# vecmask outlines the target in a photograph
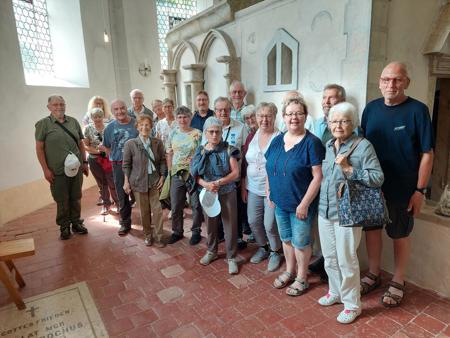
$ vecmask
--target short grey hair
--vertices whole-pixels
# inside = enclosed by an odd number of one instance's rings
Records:
[[[328,114],[328,121],[332,121],[334,116],[334,115],[339,113],[342,114],[347,117],[352,121],[352,125],[353,129],[359,126],[359,118],[356,107],[352,104],[348,102],[342,102],[337,104],[332,107],[331,108]]]
[[[92,108],[89,112],[90,117],[93,118],[95,116],[103,117],[105,116],[104,112],[101,108],[95,107],[96,108]]]
[[[253,105],[248,105],[243,108],[242,107],[241,114],[242,118],[246,118],[248,116],[252,116],[250,115],[256,114],[256,107]]]
[[[182,115],[183,115],[187,116],[191,118],[192,116],[192,112],[188,107],[184,106],[181,106],[177,107],[174,113],[175,116]]]
[[[215,117],[212,116],[207,119],[204,124],[203,130],[206,131],[210,128],[213,127],[219,127],[222,131],[223,126],[223,122],[219,119]]]
[[[215,107],[217,102],[227,102],[228,106],[228,107],[231,111],[232,104],[229,98],[221,96],[217,97],[214,101],[214,109]]]
[[[270,112],[273,116],[275,118],[277,114],[278,110],[275,104],[271,102],[262,102],[257,106],[256,110],[258,114],[262,109],[268,108]]]
[[[346,99],[346,93],[345,88],[337,84],[333,84],[335,83],[331,84],[328,84],[324,87],[323,92],[325,92],[325,90],[329,90],[333,89],[336,90],[339,97],[342,101],[345,101]]]

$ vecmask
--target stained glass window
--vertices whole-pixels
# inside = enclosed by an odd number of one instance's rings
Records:
[[[13,6],[23,66],[25,73],[36,75],[54,75],[54,65],[52,44],[48,17],[46,0],[12,0]]]
[[[165,41],[165,38],[168,31],[177,24],[191,17],[197,13],[197,0],[156,0],[157,12],[157,23],[159,39],[161,66],[164,70],[168,68],[168,47]]]

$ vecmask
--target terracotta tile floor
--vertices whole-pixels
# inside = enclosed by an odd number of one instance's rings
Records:
[[[363,299],[364,313],[353,325],[339,325],[335,319],[342,306],[322,308],[315,301],[326,292],[326,285],[320,283],[317,277],[311,276],[311,290],[299,298],[290,298],[284,294],[284,290],[272,289],[271,284],[277,273],[266,273],[266,262],[256,266],[249,263],[241,265],[240,274],[232,277],[227,272],[227,266],[222,258],[205,268],[197,262],[205,250],[205,239],[196,247],[189,246],[188,241],[190,234],[182,241],[162,249],[144,246],[140,226],[134,226],[130,234],[123,238],[117,236],[118,222],[114,216],[106,216],[106,222],[98,215],[99,207],[95,206],[97,195],[95,187],[84,193],[82,213],[89,231],[88,236],[75,236],[67,241],[59,241],[58,228],[54,225],[55,205],[51,205],[11,222],[0,230],[0,241],[32,236],[36,243],[36,255],[18,260],[17,264],[28,285],[22,290],[23,297],[28,297],[81,281],[87,282],[108,331],[111,337],[290,337],[334,337],[338,336],[353,337],[415,337],[450,336],[450,301],[431,292],[409,285],[404,303],[400,309],[386,309],[379,304],[381,289]],[[257,247],[253,245],[240,253],[239,258],[247,262]],[[5,289],[0,286],[0,307],[9,302]],[[138,223],[138,210],[133,210],[133,224]],[[165,228],[168,236],[170,224],[166,221]],[[224,251],[222,243],[219,248],[224,259]],[[186,230],[190,223],[188,214]]]

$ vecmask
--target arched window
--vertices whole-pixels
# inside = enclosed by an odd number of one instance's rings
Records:
[[[76,87],[88,87],[89,85],[82,27],[79,0],[12,0],[25,80],[26,85],[45,86]]]
[[[159,41],[161,64],[162,69],[168,69],[168,47],[165,40],[168,31],[179,23],[197,14],[197,0],[156,0],[157,16],[157,25]]]
[[[264,91],[283,91],[297,89],[298,75],[298,41],[293,38],[290,34],[283,29],[278,29],[275,35],[266,48],[264,53],[263,70]]]

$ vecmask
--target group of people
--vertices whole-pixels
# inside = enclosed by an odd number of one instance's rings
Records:
[[[152,111],[144,106],[143,92],[136,89],[131,92],[132,106],[127,109],[125,102],[116,98],[111,104],[112,116],[105,100],[100,97],[91,98],[87,114],[83,119],[84,133],[75,119],[65,115],[65,102],[61,96],[51,96],[48,101],[49,116],[36,123],[36,147],[37,155],[57,206],[56,223],[61,227],[61,239],[69,239],[72,232],[82,234],[88,233],[80,217],[80,208],[82,173],[88,175],[88,164],[98,184],[103,213],[109,212],[112,201],[117,205],[120,218],[119,235],[126,235],[131,229],[132,194],[139,206],[145,244],[161,247],[175,243],[184,237],[184,210],[187,200],[192,208],[192,235],[189,244],[194,245],[201,241],[201,223],[205,220],[207,233],[207,249],[199,264],[208,265],[218,258],[218,244],[224,239],[229,274],[239,273],[236,251],[245,247],[244,233],[259,245],[249,262],[257,264],[267,259],[269,272],[278,270],[285,256],[285,269],[273,281],[273,288],[285,288],[288,296],[300,296],[308,290],[308,268],[312,255],[312,246],[320,241],[329,287],[327,294],[317,301],[324,307],[343,302],[344,308],[337,318],[339,323],[352,323],[361,313],[361,297],[380,286],[381,240],[382,226],[364,228],[370,269],[361,278],[357,253],[363,232],[362,226],[343,227],[339,223],[336,186],[344,181],[356,181],[368,187],[382,187],[390,220],[385,226],[388,236],[394,240],[395,272],[380,301],[387,307],[399,306],[404,296],[406,270],[410,247],[409,235],[413,228],[414,216],[420,213],[432,167],[434,142],[430,117],[426,105],[404,94],[410,82],[405,64],[393,62],[384,67],[378,84],[383,97],[368,103],[362,114],[361,125],[356,107],[346,100],[345,88],[336,84],[324,86],[322,102],[323,116],[315,121],[310,116],[304,99],[299,92],[287,92],[280,113],[274,103],[260,102],[256,107],[245,104],[246,89],[240,81],[234,81],[230,87],[229,97],[217,97],[209,110],[209,95],[204,91],[197,93],[195,113],[185,106],[174,107],[174,102],[169,99],[152,101]],[[163,219],[161,202],[163,194],[165,200],[170,199],[172,230],[170,238],[165,243],[162,234]],[[73,175],[69,173],[69,154],[75,155],[80,161]],[[318,235],[313,231],[318,223]]]

